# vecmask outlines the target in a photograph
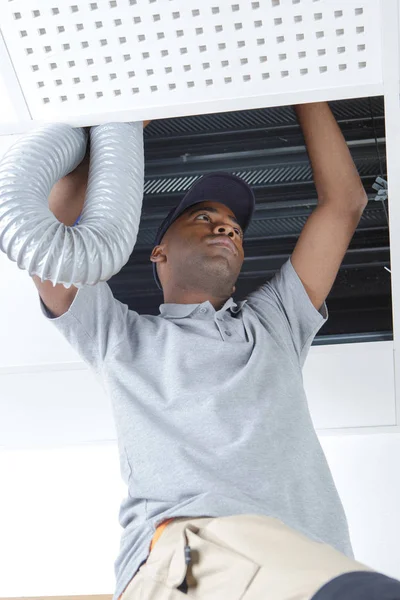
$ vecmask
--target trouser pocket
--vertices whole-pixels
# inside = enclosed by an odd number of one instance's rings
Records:
[[[187,586],[187,597],[192,598],[198,598],[204,600],[221,600],[221,598],[229,598],[229,600],[240,600],[253,579],[259,570],[259,566],[244,556],[229,548],[215,536],[210,536],[206,529],[199,528],[189,523],[182,531],[178,543],[174,548],[165,583],[169,587],[177,589],[186,578]]]

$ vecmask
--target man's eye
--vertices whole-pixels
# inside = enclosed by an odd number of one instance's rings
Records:
[[[238,237],[243,237],[243,234],[241,230],[237,228],[234,228],[235,232],[240,236]],[[206,217],[210,220],[210,216],[208,214],[204,213],[200,214],[196,217],[197,220],[197,218],[205,216]]]

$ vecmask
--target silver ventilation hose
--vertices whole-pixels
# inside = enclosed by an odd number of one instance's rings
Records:
[[[85,156],[87,141],[86,130],[63,124],[53,124],[35,131],[18,140],[6,153],[0,161],[0,249],[22,269],[45,280],[50,280],[54,285],[61,283],[68,288],[72,285],[80,287],[108,280],[126,264],[137,240],[142,205],[144,177],[143,132],[142,122],[132,123],[110,123],[90,128],[90,160],[87,192],[79,224],[72,226],[67,226],[57,220],[48,205],[48,197],[54,184],[78,166]]]

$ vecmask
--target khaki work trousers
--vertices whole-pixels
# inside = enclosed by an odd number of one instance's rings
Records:
[[[168,524],[149,556],[125,589],[121,600],[182,600],[186,598],[208,600],[309,600],[327,582],[343,573],[374,570],[346,556],[328,544],[316,542],[288,527],[276,518],[259,515],[236,515],[215,518],[179,518]]]

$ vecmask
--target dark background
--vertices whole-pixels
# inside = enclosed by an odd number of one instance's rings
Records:
[[[255,110],[213,114],[154,121],[144,130],[145,150],[145,191],[141,220],[137,242],[128,263],[108,282],[116,298],[141,314],[158,314],[163,298],[153,279],[152,264],[149,259],[158,226],[198,177],[209,172],[223,170],[241,177],[254,188],[256,207],[252,222],[246,233],[244,245],[245,258],[234,299],[239,301],[271,277],[291,255],[305,222],[318,202],[302,134],[291,106]],[[330,102],[330,106],[345,137],[367,193],[369,200],[327,301],[330,318],[315,337],[314,344],[339,343],[363,341],[392,340],[391,275],[384,267],[390,268],[389,237],[386,202],[374,200],[377,192],[371,187],[378,175],[386,177],[385,127],[383,97]]]

